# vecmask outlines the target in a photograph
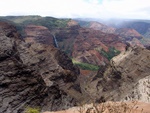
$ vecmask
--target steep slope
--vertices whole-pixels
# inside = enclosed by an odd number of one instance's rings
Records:
[[[56,37],[60,48],[65,51],[76,60],[81,62],[93,64],[98,65],[102,65],[106,63],[110,60],[112,56],[114,56],[118,54],[118,52],[121,51],[125,50],[125,44],[122,43],[122,41],[119,36],[111,34],[107,34],[102,32],[98,30],[94,30],[89,28],[73,27],[65,29],[62,30],[62,28],[57,34],[56,32]],[[119,51],[117,51],[118,49]]]
[[[137,84],[136,82],[136,84],[133,88],[132,92],[128,94],[127,95],[123,100],[128,101],[135,100],[139,100],[144,102],[148,102],[149,104],[150,100],[150,75],[144,78],[139,80]]]
[[[25,38],[26,42],[28,39],[28,42],[35,40],[37,42],[42,43],[48,45],[54,45],[53,37],[51,33],[48,29],[49,28],[47,28],[43,26],[29,25],[28,26],[27,25],[25,29],[26,37],[25,36],[26,40]]]
[[[110,27],[106,25],[102,24],[98,22],[90,22],[89,24],[89,28],[96,29],[94,30],[99,30],[105,33],[110,33],[108,34],[113,33],[114,33],[116,29],[112,27]]]
[[[124,42],[124,43],[128,42],[132,45],[135,46],[133,45],[137,45],[142,47],[144,46],[142,45],[147,46],[150,42],[141,35],[143,34],[138,33],[136,30],[131,27],[130,29],[130,27],[122,26],[121,25],[125,25],[126,24],[122,22],[122,24],[120,24],[120,26],[121,27],[118,27],[111,25],[108,24],[108,26],[98,22],[85,22],[87,25],[85,26],[81,24],[84,22],[79,22],[81,21],[78,22],[82,25],[81,26],[88,28],[91,28],[97,30],[99,30],[105,33],[110,34],[115,34],[120,36]],[[112,26],[114,27],[111,27]]]
[[[135,29],[135,30],[146,38],[149,38],[150,37],[149,32],[150,24],[150,20],[136,19],[111,19],[109,20],[98,20],[99,22],[104,24],[108,26],[110,26],[116,28],[124,28]]]
[[[126,39],[124,40],[132,40],[134,38],[141,39],[142,38],[141,34],[139,34],[136,30],[127,28],[119,28],[121,29],[116,29],[115,32],[117,34],[124,38]]]
[[[143,20],[139,21],[141,20],[137,21],[127,21],[123,22],[121,25],[117,26],[120,27],[124,28],[122,27],[130,28],[134,29],[140,33],[143,37],[140,41],[145,47],[149,46],[150,44],[150,21],[148,20],[143,21],[145,20]]]
[[[149,112],[149,103],[143,103],[148,102],[150,101],[145,99],[149,99],[149,84],[148,80],[150,75],[150,51],[146,49],[138,47],[128,47],[126,51],[117,56],[112,59],[110,64],[106,67],[101,67],[98,72],[97,75],[93,76],[88,76],[81,80],[81,77],[80,80],[80,84],[82,93],[87,97],[85,101],[85,103],[97,101],[99,103],[107,101],[109,101],[105,103],[102,103],[101,107],[97,107],[97,108],[94,107],[98,104],[92,104],[86,105],[76,108],[75,107],[64,111],[52,112],[44,112],[47,113],[74,113],[87,112],[103,107],[103,111],[105,109],[104,113],[108,113],[125,112],[123,111],[130,112],[134,112],[138,113],[145,112]],[[130,100],[126,96],[128,94],[129,96],[130,92],[133,95],[130,95],[130,99],[132,98],[134,100],[136,99],[145,102],[125,102],[127,103],[117,102],[109,102],[111,100],[112,101],[123,101],[125,96],[126,100]],[[135,87],[137,87],[137,84],[141,93],[137,92],[134,92]],[[136,97],[140,97],[141,98],[136,98]]]
[[[112,47],[112,56],[114,56],[118,54],[116,50],[123,51],[125,48],[125,44],[123,44],[118,36],[111,34],[106,34],[100,31],[90,29],[86,29],[82,28],[79,30],[79,34],[76,39],[74,43],[74,47],[72,55],[76,60],[83,62],[90,63],[98,65],[105,65],[103,64],[108,63],[108,60],[112,59],[110,58],[111,56],[109,54]]]
[[[121,84],[122,84],[122,89],[121,87],[119,88],[122,96],[126,96],[123,94],[128,93],[129,93],[128,91],[129,89],[133,89],[132,84],[134,85],[140,80],[144,77],[146,77],[150,75],[150,66],[149,68],[150,62],[150,51],[146,49],[143,49],[138,47],[134,47],[132,48],[128,48],[128,51],[119,55],[118,56],[113,58],[111,63],[113,63],[110,65],[114,66],[113,69],[116,74],[117,75],[113,77],[116,77],[118,79],[123,80]],[[119,77],[119,73],[121,72],[121,74]],[[121,92],[121,88],[122,90],[124,92]],[[126,85],[123,84],[125,83]]]
[[[39,107],[43,110],[53,110],[64,109],[75,105],[78,98],[80,98],[80,87],[77,91],[76,80],[79,74],[79,70],[75,67],[73,65],[70,59],[62,52],[52,46],[39,43],[35,41],[31,42],[25,42],[21,39],[14,26],[6,23],[0,22],[0,76],[0,111],[3,113],[20,113],[25,110],[27,106],[32,107]]]
[[[128,93],[129,95],[139,81],[140,80],[145,78],[146,77],[150,76],[150,55],[150,51],[146,49],[138,47],[130,47],[126,49],[128,50],[124,52],[123,52],[117,56],[112,59],[110,65],[106,67],[100,67],[98,74],[94,77],[94,76],[89,77],[91,78],[87,78],[86,82],[83,81],[81,85],[82,85],[82,89],[84,89],[84,92],[88,93],[93,100],[95,99],[99,102],[108,101],[108,100],[115,101],[119,101],[125,98]],[[145,84],[145,85],[143,88],[149,87]],[[145,94],[147,95],[147,98],[149,98],[149,95]],[[139,98],[139,100],[142,100],[142,98]],[[135,93],[135,95],[133,94],[135,97],[136,95]],[[139,88],[140,90],[140,85]],[[144,99],[144,94],[143,97]]]
[[[140,41],[145,47],[146,47],[150,45],[150,37],[149,39],[150,35],[150,21],[148,20],[117,20],[113,19],[115,20],[109,21],[104,22],[106,25],[114,27],[120,29],[120,28],[123,29],[121,28],[133,29],[135,30],[143,36],[142,40],[141,38]]]
[[[150,37],[150,33],[149,35],[150,32],[149,29],[150,31],[150,21],[146,20],[148,21],[144,20],[146,21],[142,20],[138,20],[140,21],[134,20],[136,21],[132,20],[134,21],[130,20],[132,21],[125,21],[121,23],[118,27],[125,28],[125,27],[128,28],[133,28],[134,29],[144,36],[144,37],[149,38]]]
[[[136,30],[127,28],[119,28],[121,29],[116,29],[115,32],[115,34],[117,34],[123,38],[123,41],[124,39],[127,43],[128,42],[133,46],[138,45],[136,46],[144,47],[142,43],[141,44],[140,40],[143,39],[142,35],[137,32]]]

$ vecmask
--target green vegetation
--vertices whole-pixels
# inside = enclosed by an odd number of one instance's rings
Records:
[[[22,26],[30,24],[39,25],[41,25],[49,28],[49,29],[57,27],[62,27],[60,28],[65,27],[66,27],[67,23],[69,20],[70,19],[59,19],[51,17],[47,17],[35,16],[8,16],[4,17],[0,17],[0,19],[11,21],[14,23],[19,24],[17,25],[22,25]]]
[[[66,27],[68,22],[70,19],[59,19],[51,17],[47,17],[35,16],[7,16],[5,17],[0,17],[0,20],[7,21],[8,21],[14,24],[19,32],[23,34],[25,33],[23,33],[24,31],[24,27],[29,24],[31,24],[43,26],[47,27],[49,29],[62,28]]]
[[[91,22],[79,20],[76,20],[79,24],[81,27],[89,27],[90,23]]]
[[[34,108],[28,107],[25,112],[26,113],[40,113],[40,109],[38,108]]]
[[[72,60],[73,64],[84,70],[89,70],[96,71],[100,68],[97,66],[92,64],[84,63],[76,61],[73,59]]]
[[[109,50],[107,53],[106,51],[102,49],[100,52],[101,54],[109,60],[110,60],[115,56],[121,53],[120,52],[120,51],[117,50],[113,47],[109,48]]]

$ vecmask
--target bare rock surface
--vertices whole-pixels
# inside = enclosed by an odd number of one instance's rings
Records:
[[[150,76],[148,76],[144,78],[139,80],[138,82],[133,89],[132,92],[131,92],[122,100],[128,101],[135,100],[139,100],[144,102],[148,102],[149,104],[150,100]]]
[[[47,112],[49,111],[43,113],[98,113],[96,112],[100,113],[98,112],[103,113],[119,113],[117,112],[122,113],[148,113],[150,112],[149,105],[150,107],[150,103],[136,102],[105,102],[107,103],[97,104],[98,105],[88,104],[83,106],[75,107],[65,110],[59,111]]]
[[[75,82],[79,73],[78,68],[74,67],[70,59],[62,52],[52,46],[48,45],[43,45],[40,41],[39,43],[35,41],[31,42],[21,40],[20,36],[12,25],[6,23],[0,22],[0,113],[22,113],[27,106],[32,107],[39,107],[43,110],[56,110],[65,109],[76,104],[76,99],[71,96],[67,94],[67,90],[72,89],[73,91],[80,92],[74,89]],[[60,81],[65,87],[60,86]]]
[[[87,80],[85,80],[82,82],[81,83],[83,92],[84,92],[89,95],[91,100],[96,100],[97,102],[114,101],[119,101],[126,97],[126,95],[130,94],[138,84],[138,91],[140,90],[141,93],[140,93],[136,93],[131,96],[138,96],[142,94],[143,96],[139,97],[138,101],[139,100],[144,100],[149,99],[149,80],[145,80],[145,83],[144,80],[146,76],[147,78],[150,74],[150,51],[147,49],[142,48],[138,47],[128,47],[126,51],[113,58],[108,66],[101,66],[97,74],[98,75],[87,77]],[[142,93],[143,91],[144,89],[146,93]],[[146,84],[144,85],[140,84],[142,83]]]
[[[51,33],[48,28],[47,28],[43,26],[32,25],[28,25],[25,27],[26,41],[30,42],[31,40],[31,43],[34,39],[34,41],[49,45],[53,45],[53,37]]]

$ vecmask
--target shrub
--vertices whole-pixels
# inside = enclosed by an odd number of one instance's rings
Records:
[[[121,102],[120,104],[116,102],[109,102],[98,104],[94,103],[90,106],[89,107],[87,106],[83,106],[79,107],[79,113],[137,113],[138,110],[139,112],[139,113],[143,113],[143,109],[139,110],[141,109],[138,109],[137,102],[138,101],[133,101],[132,104],[128,104],[125,102]]]
[[[99,68],[98,66],[91,64],[86,63],[78,62],[74,60],[72,60],[73,64],[79,67],[80,69],[87,70],[97,71]]]
[[[100,53],[109,60],[110,60],[115,56],[121,53],[120,52],[120,51],[117,50],[113,47],[109,48],[109,50],[107,53],[106,51],[102,49]]]
[[[27,113],[40,113],[40,109],[38,108],[27,107],[26,111],[24,112]]]

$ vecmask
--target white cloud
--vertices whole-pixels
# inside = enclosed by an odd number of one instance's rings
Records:
[[[150,7],[149,0],[21,0],[1,0],[0,5],[0,15],[38,15],[45,16],[64,17],[75,17],[94,18],[137,18],[150,19],[150,10],[149,12]]]
[[[108,14],[114,14],[113,18],[114,17],[127,18],[149,18],[150,20],[150,14],[146,14],[144,9],[143,12],[141,9],[148,7],[150,7],[149,0],[104,0],[102,5],[104,6],[104,9],[108,10],[105,12],[108,12]]]

